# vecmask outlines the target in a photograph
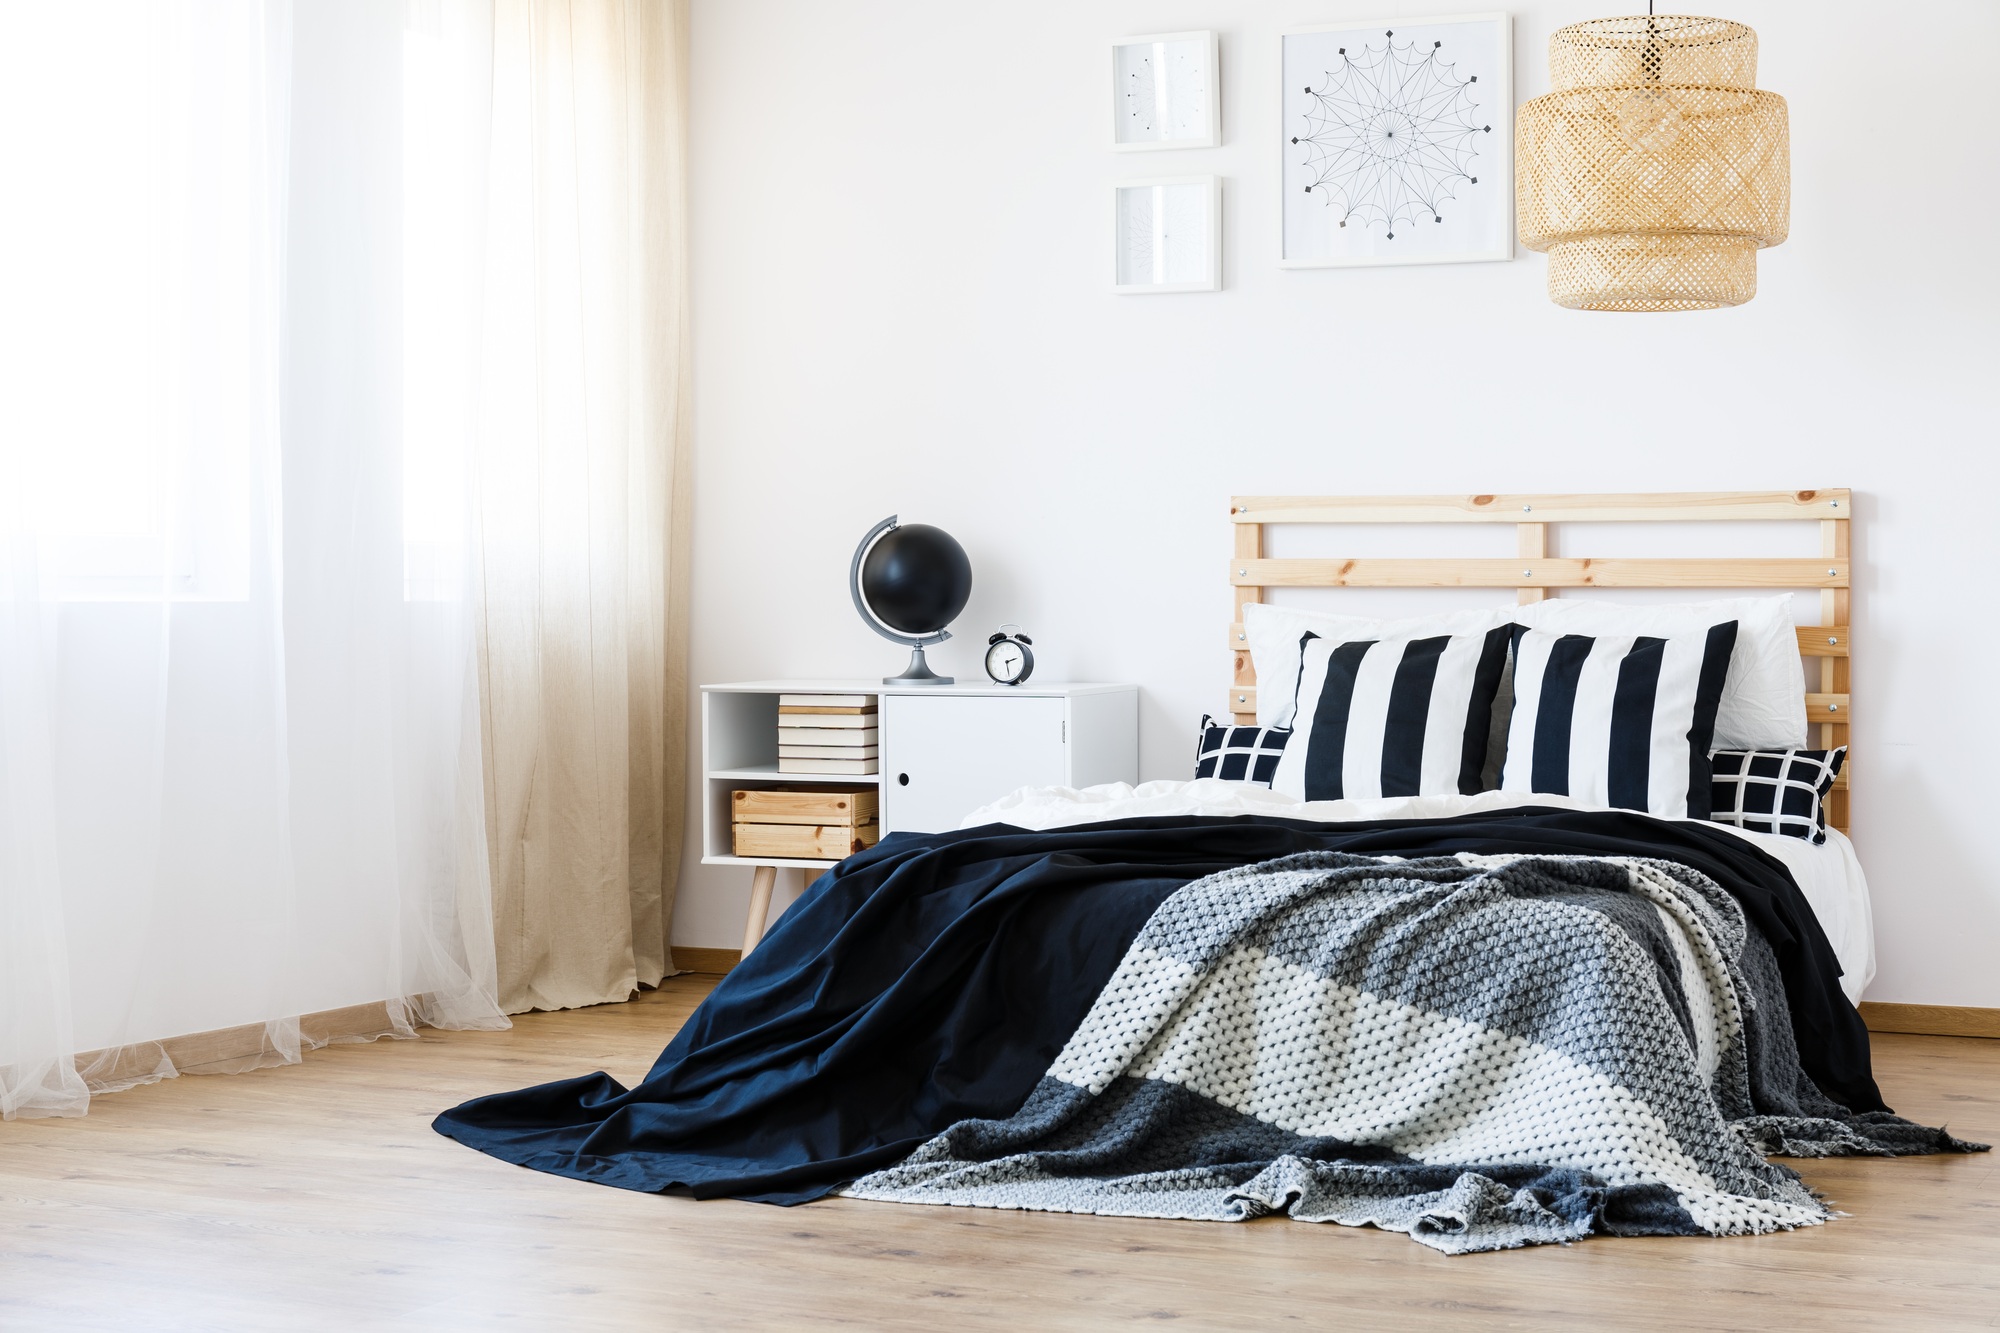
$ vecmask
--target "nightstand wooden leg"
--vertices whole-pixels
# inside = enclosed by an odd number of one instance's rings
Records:
[[[759,944],[766,927],[777,868],[772,866],[758,866],[754,869],[748,915],[741,955],[745,957]]]

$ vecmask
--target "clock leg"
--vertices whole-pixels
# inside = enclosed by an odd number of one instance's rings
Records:
[[[754,868],[750,900],[741,957],[747,957],[760,941],[766,927],[776,874],[776,867],[760,865]]]

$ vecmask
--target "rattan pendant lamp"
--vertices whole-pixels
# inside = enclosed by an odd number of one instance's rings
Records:
[[[1521,106],[1517,120],[1517,210],[1522,244],[1549,255],[1549,297],[1571,309],[1626,311],[1694,310],[1741,305],[1756,295],[1756,251],[1787,239],[1790,189],[1787,106],[1782,96],[1755,89],[1757,40],[1751,28],[1724,19],[1651,15],[1598,19],[1560,28],[1549,41],[1551,92]]]

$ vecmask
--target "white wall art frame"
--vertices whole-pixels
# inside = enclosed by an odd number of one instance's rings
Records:
[[[1118,39],[1111,46],[1112,150],[1123,151],[1217,147],[1220,142],[1218,35],[1211,30]]]
[[[1362,20],[1287,31],[1280,40],[1281,135],[1280,268],[1306,268],[1508,260],[1514,253],[1513,123],[1511,22],[1505,11],[1439,17]]]
[[[1219,290],[1221,286],[1220,179],[1213,175],[1197,175],[1118,182],[1111,187],[1112,292],[1134,294],[1160,294]]]

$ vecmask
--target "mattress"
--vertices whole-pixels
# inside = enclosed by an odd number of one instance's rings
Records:
[[[1323,822],[1408,818],[1440,818],[1523,806],[1585,810],[1602,808],[1561,795],[1491,792],[1470,796],[1449,795],[1306,802],[1251,783],[1213,779],[1188,781],[1153,781],[1136,786],[1120,783],[1085,788],[1024,788],[973,812],[960,824],[963,829],[997,822],[1036,831],[1111,820],[1174,815],[1210,816],[1259,815]],[[1750,842],[1784,863],[1812,908],[1842,967],[1841,989],[1850,1002],[1858,1002],[1876,971],[1872,919],[1866,879],[1849,838],[1833,829],[1819,846],[1797,838],[1741,830],[1731,825],[1700,821]]]

